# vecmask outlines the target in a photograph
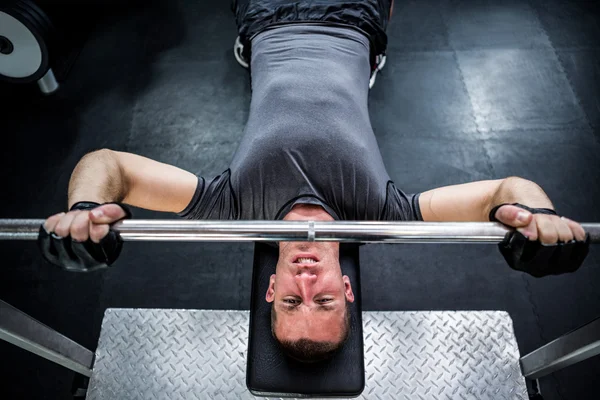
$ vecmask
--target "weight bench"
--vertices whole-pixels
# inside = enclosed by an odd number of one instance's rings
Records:
[[[351,307],[351,331],[343,350],[330,360],[317,364],[305,365],[284,357],[272,336],[270,326],[270,304],[264,300],[270,274],[275,272],[279,249],[267,244],[256,243],[255,248],[250,311],[166,310],[144,309],[108,309],[105,315],[87,396],[88,400],[110,400],[120,398],[147,400],[156,399],[252,399],[256,396],[314,398],[414,399],[423,398],[432,399],[463,398],[527,400],[527,388],[519,367],[519,356],[511,320],[507,313],[499,311],[459,312],[361,312],[359,257],[359,247],[355,244],[340,244],[340,262],[343,273],[349,275],[356,298]]]

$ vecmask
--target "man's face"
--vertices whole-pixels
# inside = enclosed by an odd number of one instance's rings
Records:
[[[345,325],[346,301],[353,302],[354,297],[348,276],[342,276],[339,261],[339,243],[327,242],[281,242],[280,247],[279,258],[275,274],[270,277],[269,289],[266,294],[266,300],[273,303],[277,318],[273,328],[279,341],[289,340],[293,341],[304,338],[316,341],[339,342]]]

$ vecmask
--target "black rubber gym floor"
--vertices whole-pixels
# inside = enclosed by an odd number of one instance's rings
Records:
[[[423,191],[438,186],[517,175],[535,181],[545,189],[561,214],[586,222],[600,222],[600,9],[597,1],[532,0],[526,1],[397,0],[391,25],[388,62],[369,97],[372,122],[391,177],[407,192]],[[0,86],[2,140],[0,218],[43,218],[65,209],[69,176],[77,161],[87,152],[104,147],[137,153],[211,177],[228,167],[248,114],[250,90],[247,72],[236,63],[231,49],[237,32],[228,1],[179,1],[148,1],[125,10],[108,3],[102,16],[94,19],[91,12],[78,11],[78,18],[92,18],[87,27],[95,27],[65,83],[57,94],[44,98],[34,86]],[[1,242],[0,298],[89,348],[95,349],[104,310],[109,307],[220,309],[249,309],[252,244],[128,243],[118,264],[112,270],[83,275],[64,272],[44,263],[33,242]],[[575,274],[537,279],[513,271],[505,264],[494,245],[369,245],[361,249],[363,310],[507,310],[512,318],[522,355],[600,315],[600,249],[594,247],[583,268]],[[0,396],[7,399],[69,399],[73,373],[3,342],[0,346]],[[600,370],[599,356],[541,379],[543,398],[577,400],[594,397]],[[174,216],[135,209],[137,217],[170,218]]]

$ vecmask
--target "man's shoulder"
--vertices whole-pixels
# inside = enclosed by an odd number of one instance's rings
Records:
[[[408,221],[417,221],[422,220],[419,204],[419,197],[420,193],[408,193],[398,188],[392,180],[387,181],[386,199],[381,218],[383,220]]]
[[[238,213],[238,202],[235,197],[231,182],[231,170],[227,169],[220,174],[208,179],[204,178],[200,178],[202,185],[198,185],[199,189],[191,203],[189,209],[184,217],[190,219],[202,220],[203,219],[230,220],[237,219]]]

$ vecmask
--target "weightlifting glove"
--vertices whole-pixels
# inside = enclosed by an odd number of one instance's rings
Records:
[[[581,266],[589,251],[590,237],[587,233],[584,241],[573,240],[566,243],[558,243],[549,245],[543,244],[539,241],[532,241],[515,229],[508,234],[499,245],[500,251],[510,267],[516,270],[525,272],[537,278],[546,276],[574,272]],[[558,215],[554,210],[542,208],[531,208],[517,203],[511,205],[527,210],[533,214],[540,214]],[[508,204],[502,204],[493,208],[489,215],[490,221],[499,222],[495,217],[496,211],[501,207]]]
[[[39,231],[38,240],[39,247],[44,258],[49,262],[66,270],[80,272],[88,272],[108,267],[114,263],[120,254],[123,242],[119,234],[110,228],[109,232],[99,243],[95,243],[89,239],[84,242],[79,242],[72,240],[70,236],[64,237],[60,237],[52,232],[47,232],[42,223]],[[77,210],[91,210],[102,205],[94,202],[78,202],[71,207],[70,211]],[[133,217],[131,211],[126,205],[119,203],[104,203],[107,204],[118,204],[126,213],[125,219]]]

